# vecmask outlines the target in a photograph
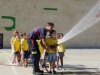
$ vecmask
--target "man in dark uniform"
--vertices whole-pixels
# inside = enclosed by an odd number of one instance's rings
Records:
[[[38,42],[37,44],[36,40],[41,40],[41,41],[43,45],[46,49],[46,50],[50,50],[50,47],[47,45],[46,40],[46,33],[51,31],[52,29],[53,31],[54,24],[50,22],[46,24],[48,25],[46,27],[42,27],[36,28],[31,31],[28,36],[28,42],[31,53],[32,60],[33,66],[33,73],[39,72],[37,73],[43,73],[43,71],[39,69],[39,65],[40,55],[40,51],[38,46]]]

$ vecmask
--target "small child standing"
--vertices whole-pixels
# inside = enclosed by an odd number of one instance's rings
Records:
[[[39,47],[40,52],[41,54],[40,61],[40,65],[43,69],[44,67],[46,71],[49,72],[46,66],[46,59],[47,57],[45,49],[46,51],[46,49],[42,42],[40,41],[42,40],[37,40]]]
[[[40,66],[43,67],[43,65],[42,65],[44,61],[43,62],[44,58],[44,49],[41,44],[41,40],[37,40],[37,41],[39,48],[41,56],[40,57]]]
[[[12,63],[15,64],[14,54],[13,43],[16,38],[17,35],[19,35],[19,33],[16,29],[13,33],[13,37],[12,37],[10,42],[12,50],[12,54],[11,55],[12,59]]]
[[[55,29],[54,31],[53,29],[50,33],[50,38],[49,36],[46,40],[47,43],[50,47],[51,48],[48,52],[48,61],[50,65],[50,72],[48,73],[52,74],[50,73],[56,74],[57,72],[55,70],[55,62],[57,61],[56,48],[55,44],[57,44],[56,33]]]
[[[15,64],[16,62],[19,66],[20,65],[20,61],[19,63],[20,57],[19,58],[20,54],[20,38],[17,34],[15,38],[15,39],[12,44],[13,46],[14,54],[14,58]]]
[[[26,36],[26,33],[22,33],[21,36],[22,36],[21,43],[21,48],[22,60],[22,64],[25,66],[23,67],[27,67],[28,63],[29,54],[28,53],[29,49]]]
[[[64,43],[62,43],[58,45],[57,48],[58,52],[57,50],[57,69],[59,69],[59,59],[61,64],[61,69],[62,69],[66,70],[63,65],[63,59],[65,50],[66,52],[65,48]],[[63,33],[59,33],[58,36],[58,41],[63,38],[64,34],[63,36]]]

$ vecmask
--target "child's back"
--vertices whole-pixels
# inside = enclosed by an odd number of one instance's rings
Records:
[[[13,47],[15,52],[19,52],[20,50],[20,40],[16,39],[13,41]]]
[[[21,44],[24,51],[28,51],[29,46],[28,48],[28,46],[27,39],[22,38],[21,40]]]

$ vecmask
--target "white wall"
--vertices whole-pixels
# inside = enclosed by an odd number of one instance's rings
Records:
[[[5,30],[4,27],[13,25],[12,24],[12,21],[10,20],[0,18],[0,33],[3,33],[4,35],[4,47],[10,47],[10,46],[9,42],[12,36],[12,31],[16,30],[20,30],[18,31],[21,32],[23,31],[29,33],[33,28],[41,26],[45,26],[47,22],[53,22],[55,24],[55,28],[57,31],[58,32],[63,32],[64,34],[66,33],[73,28],[76,23],[80,21],[81,18],[87,14],[90,9],[92,9],[92,7],[100,0],[0,0],[0,17],[3,16],[12,16],[16,18],[16,28],[14,30],[10,31]],[[82,33],[78,35],[66,42],[66,47],[70,47],[74,48],[75,47],[79,48],[80,47],[100,47],[100,39],[99,41],[100,35],[100,22],[94,26],[88,29]],[[56,8],[59,10],[55,11],[49,10],[44,10],[45,7],[49,8]]]

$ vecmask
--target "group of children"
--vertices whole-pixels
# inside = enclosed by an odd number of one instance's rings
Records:
[[[60,68],[65,70],[66,69],[63,65],[63,59],[65,50],[66,52],[65,48],[64,43],[57,45],[57,42],[61,39],[63,38],[63,33],[58,33],[57,35],[55,29],[54,31],[53,29],[50,33],[50,34],[46,39],[47,44],[51,47],[51,50],[47,51],[45,51],[44,60],[45,62],[47,58],[50,66],[50,70],[48,71],[46,67],[47,72],[49,72],[51,74],[52,73],[56,74],[55,68],[57,68],[59,71]],[[61,65],[59,68],[59,60],[60,58]],[[57,39],[56,35],[57,36],[59,37]],[[42,49],[40,48],[40,50],[44,50]],[[45,64],[45,63],[44,62],[44,64]]]
[[[41,41],[39,40],[37,40],[39,47],[41,55],[41,57],[45,58],[44,59],[42,62],[40,58],[40,65],[43,61],[44,63],[42,64],[47,64],[45,63],[47,58],[48,61],[50,66],[50,70],[48,71],[46,67],[47,72],[52,73],[56,73],[55,68],[59,69],[60,68],[59,65],[59,59],[61,63],[61,69],[62,69],[66,70],[65,69],[63,65],[63,60],[65,50],[66,52],[64,44],[62,43],[58,45],[57,44],[58,41],[63,38],[64,34],[63,36],[63,33],[60,33],[56,34],[56,31],[54,30],[52,30],[49,35],[48,37],[47,35],[46,41],[49,46],[50,46],[51,50],[49,50],[49,51],[44,48],[41,44]],[[24,65],[26,68],[28,64],[28,58],[30,57],[29,52],[29,48],[28,46],[26,33],[21,33],[21,37],[22,37],[20,40],[19,33],[18,31],[14,31],[13,35],[14,35],[11,40],[12,51],[13,61],[12,59],[13,64]],[[57,36],[59,37],[57,39],[56,35]]]
[[[12,55],[12,63],[15,65],[21,65],[22,67],[22,65],[26,67],[27,67],[28,63],[29,53],[29,47],[28,46],[26,33],[21,33],[21,38],[20,40],[19,32],[18,31],[14,31],[13,33],[13,37],[11,39]]]

